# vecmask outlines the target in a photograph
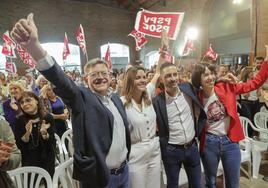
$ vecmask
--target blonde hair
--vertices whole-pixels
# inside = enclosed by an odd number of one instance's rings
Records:
[[[36,85],[39,86],[40,86],[41,79],[42,80],[46,80],[47,82],[47,80],[43,75],[39,75],[36,80]]]
[[[44,97],[42,98],[47,98],[47,90],[51,88],[50,84],[45,84],[40,91],[40,96]]]
[[[20,81],[11,81],[8,85],[8,89],[10,92],[10,87],[13,87],[11,86],[19,88],[21,91],[22,92],[26,91],[27,85],[26,81],[22,80],[18,80]]]

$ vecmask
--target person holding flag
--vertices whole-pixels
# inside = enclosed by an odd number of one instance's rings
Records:
[[[98,59],[93,59],[86,63],[84,67],[88,88],[82,87],[78,87],[72,80],[68,78],[60,67],[51,56],[48,55],[41,45],[38,38],[38,30],[33,19],[33,14],[29,14],[27,19],[22,19],[17,22],[12,30],[11,35],[15,40],[19,44],[26,49],[37,62],[36,67],[55,87],[54,91],[58,96],[62,98],[65,104],[71,108],[72,112],[73,135],[74,149],[74,168],[73,177],[81,182],[81,188],[129,188],[129,174],[127,162],[130,150],[130,137],[126,113],[123,105],[119,97],[115,94],[109,95],[108,91],[111,79],[107,65],[105,61]]]

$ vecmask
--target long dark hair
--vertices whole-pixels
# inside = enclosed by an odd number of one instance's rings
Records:
[[[207,68],[216,75],[216,69],[214,65],[206,63],[198,63],[200,64],[196,64],[192,72],[191,81],[192,81],[192,85],[197,89],[201,89],[201,77],[203,73],[205,73],[206,68]]]
[[[42,102],[39,97],[32,92],[28,91],[26,91],[22,93],[21,97],[18,101],[19,105],[22,99],[23,101],[23,99],[28,97],[33,98],[38,102],[37,107],[37,115],[41,118],[42,118],[46,115],[44,111],[44,106]],[[30,114],[26,113],[21,107],[21,109],[24,115],[28,115]]]

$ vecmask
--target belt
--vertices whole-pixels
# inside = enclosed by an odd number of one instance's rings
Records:
[[[194,139],[187,143],[181,145],[175,144],[168,144],[170,145],[177,148],[183,149],[187,149],[193,146],[196,142],[195,137]]]
[[[124,169],[125,165],[126,167],[127,161],[126,159],[125,161],[121,163],[120,167],[116,168],[110,170],[110,174],[117,175],[121,174],[122,172],[123,174]]]

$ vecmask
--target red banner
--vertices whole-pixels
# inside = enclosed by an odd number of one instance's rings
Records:
[[[9,61],[7,57],[6,60],[5,70],[10,73],[15,74],[17,71],[15,64],[10,60]]]
[[[8,57],[15,58],[16,58],[15,49],[16,47],[16,43],[11,39],[9,35],[9,31],[6,31],[3,35],[2,37],[4,41],[2,50],[2,54],[3,54]]]
[[[78,43],[84,55],[87,53],[86,48],[86,44],[84,32],[82,25],[80,24],[78,29],[75,35]]]
[[[24,50],[20,45],[17,45],[17,49],[18,53],[24,64],[26,64],[32,69],[36,68],[35,67],[35,62],[34,60],[29,53]]]
[[[162,31],[163,29],[167,31],[168,31],[168,35],[170,39],[175,40],[177,36],[184,17],[184,12],[149,12],[151,11],[142,10],[137,13],[137,15],[135,25],[135,29],[140,32],[150,36],[155,37],[161,38]]]
[[[136,45],[136,49],[138,52],[141,48],[143,46],[149,41],[146,39],[144,34],[139,32],[134,29],[129,35],[130,36],[134,37]]]
[[[186,56],[190,54],[190,52],[194,50],[194,48],[193,41],[189,39],[187,39],[185,46],[183,51],[182,56]]]
[[[110,48],[109,43],[105,54],[104,60],[107,62],[107,65],[110,71],[111,69],[112,71],[112,65],[110,53]]]
[[[68,38],[66,33],[65,32],[64,40],[63,55],[63,61],[65,62],[67,58],[68,55],[70,55],[70,51],[68,43]]]
[[[210,46],[205,53],[204,57],[208,57],[215,61],[216,61],[218,54],[212,49],[212,45],[210,43]]]

